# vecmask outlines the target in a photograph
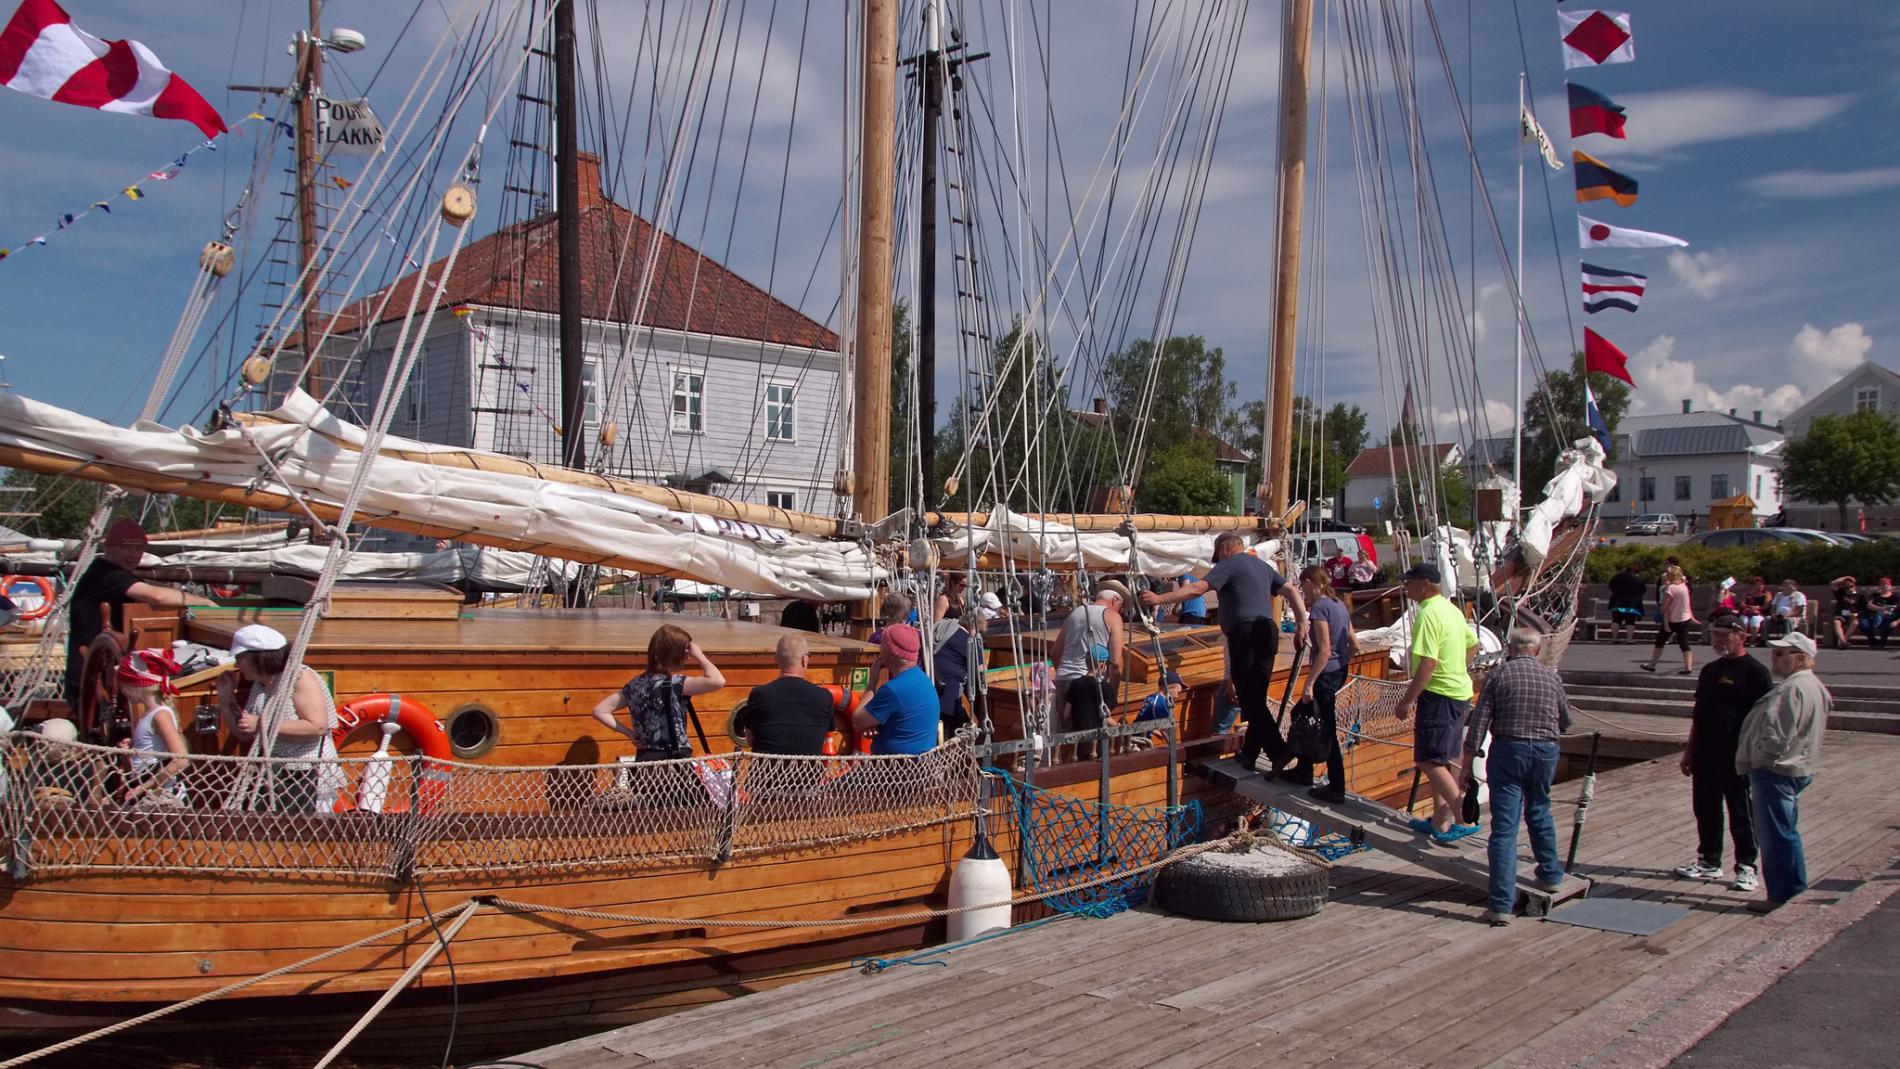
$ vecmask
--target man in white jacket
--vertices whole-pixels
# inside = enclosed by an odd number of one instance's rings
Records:
[[[1753,824],[1761,855],[1761,873],[1767,898],[1749,903],[1749,910],[1766,914],[1808,888],[1803,848],[1798,826],[1798,796],[1812,782],[1832,701],[1830,693],[1813,671],[1818,648],[1811,637],[1795,632],[1769,643],[1773,653],[1772,670],[1778,684],[1753,705],[1743,722],[1736,752],[1736,770],[1748,777]]]

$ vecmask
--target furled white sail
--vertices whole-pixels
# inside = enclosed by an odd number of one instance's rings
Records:
[[[1543,561],[1549,550],[1558,524],[1565,518],[1580,514],[1591,500],[1601,501],[1617,483],[1617,476],[1604,466],[1605,452],[1595,437],[1585,437],[1561,454],[1556,475],[1545,485],[1543,499],[1531,511],[1523,526],[1520,543],[1527,564],[1534,567]]]
[[[514,548],[575,560],[608,563],[631,570],[687,577],[758,594],[831,600],[868,597],[883,574],[863,545],[821,541],[778,529],[682,512],[611,492],[508,473],[449,467],[378,456],[358,516],[365,524],[391,520],[509,543]],[[194,486],[220,486],[299,496],[316,505],[335,506],[343,501],[361,455],[362,430],[318,409],[310,399],[296,394],[271,422],[210,432],[145,423],[121,428],[13,394],[0,392],[0,446],[137,471]],[[442,447],[388,437],[384,448],[425,453]]]

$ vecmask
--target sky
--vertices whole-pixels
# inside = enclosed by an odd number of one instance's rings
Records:
[[[1640,313],[1599,313],[1588,323],[1630,355],[1637,413],[1676,411],[1681,402],[1780,418],[1864,359],[1900,367],[1894,192],[1900,188],[1900,9],[1835,0],[1805,4],[1631,0],[1637,61],[1573,74],[1628,109],[1628,140],[1586,137],[1577,145],[1641,182],[1636,206],[1583,205],[1591,217],[1688,238],[1688,250],[1592,250],[1591,261],[1651,277]],[[1223,348],[1240,403],[1263,394],[1270,327],[1279,4],[1262,0],[969,1],[964,35],[990,57],[973,68],[968,114],[986,166],[1012,168],[1016,127],[1027,186],[980,181],[985,249],[1004,276],[1028,217],[1061,246],[1071,203],[1087,237],[1050,272],[1072,318],[1087,311],[1085,278],[1130,264],[1154,137],[1219,113],[1191,248],[1174,286],[1161,283],[1184,198],[1179,174],[1154,196],[1164,235],[1132,286],[1101,296],[1093,348],[1111,347],[1161,328]],[[844,115],[850,43],[840,33],[845,0],[737,0],[721,7],[725,31],[705,22],[706,4],[604,2],[581,42],[588,83],[606,71],[623,202],[666,217],[676,233],[817,319],[838,326],[841,172],[853,149]],[[0,307],[0,380],[20,393],[124,424],[136,415],[187,295],[200,244],[218,235],[269,132],[253,121],[162,183],[143,177],[200,142],[188,125],[82,109],[0,92],[0,125],[11,148],[0,181]],[[1391,343],[1375,331],[1359,192],[1336,21],[1318,28],[1309,198],[1300,389],[1370,409],[1375,435],[1391,423],[1398,386]],[[1443,368],[1471,360],[1433,338],[1431,416],[1441,437],[1503,432],[1511,423],[1512,313],[1489,230],[1473,223],[1471,166],[1421,1],[1392,8],[1414,31],[1421,120],[1459,292],[1475,303],[1477,399],[1455,401]],[[1520,69],[1564,160],[1570,150],[1553,3],[1434,3],[1492,202],[1508,243],[1515,213],[1517,81]],[[66,0],[75,23],[102,37],[139,39],[234,120],[260,100],[227,84],[283,83],[302,2],[160,5],[122,0]],[[370,46],[331,65],[335,94],[366,95],[387,120],[445,32],[466,42],[488,1],[432,0],[419,8],[362,0],[331,0],[324,23],[361,29]],[[1530,169],[1524,292],[1538,351],[1557,364],[1581,337],[1572,179]],[[188,363],[166,419],[196,419],[264,320],[257,284],[214,310],[230,324]],[[505,63],[470,86],[469,106],[444,141],[443,155],[460,158],[492,101],[500,128],[531,110],[503,90]],[[239,247],[249,263],[265,259],[282,207],[283,139],[277,138]],[[480,233],[523,211],[508,195],[506,135],[491,132],[482,156]],[[1131,27],[1152,24],[1163,43],[1120,141]],[[1196,41],[1234,60],[1221,107],[1180,95],[1215,68],[1194,65]],[[947,312],[940,327],[940,397],[954,393],[969,365]],[[1078,405],[1093,355],[1058,315],[1050,349],[1079,368]],[[59,219],[136,181],[147,195],[57,229]],[[370,289],[401,265],[383,244],[361,287]],[[1035,287],[1016,280],[1000,304],[1020,312]],[[1068,185],[1064,198],[1050,147],[1059,139]],[[455,172],[453,158],[430,171],[438,191]],[[697,151],[665,152],[680,128]],[[1111,176],[1119,192],[1091,223]],[[377,221],[406,238],[412,231],[395,215]],[[584,142],[601,145],[597,111]]]

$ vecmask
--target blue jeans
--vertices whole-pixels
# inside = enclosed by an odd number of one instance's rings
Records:
[[[1223,681],[1223,685],[1217,688],[1213,704],[1213,731],[1215,735],[1225,735],[1230,731],[1239,717],[1240,710],[1238,704],[1226,700],[1227,687]]]
[[[1557,742],[1494,738],[1486,758],[1492,821],[1488,852],[1490,878],[1489,905],[1494,912],[1509,915],[1516,903],[1518,825],[1521,818],[1528,827],[1531,849],[1536,862],[1536,880],[1553,884],[1563,879],[1564,871],[1557,852],[1555,829],[1550,807],[1550,790],[1558,758]]]
[[[1753,769],[1748,774],[1753,824],[1760,853],[1761,873],[1768,900],[1779,905],[1806,890],[1808,885],[1803,848],[1798,826],[1798,795],[1811,783],[1811,777],[1790,777],[1765,769]]]

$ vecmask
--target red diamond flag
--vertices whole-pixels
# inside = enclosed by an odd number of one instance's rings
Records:
[[[1604,373],[1631,385],[1635,385],[1627,370],[1627,358],[1621,350],[1586,326],[1585,331],[1585,370]]]
[[[1634,61],[1634,52],[1630,18],[1627,13],[1601,10],[1558,11],[1566,69]]]

